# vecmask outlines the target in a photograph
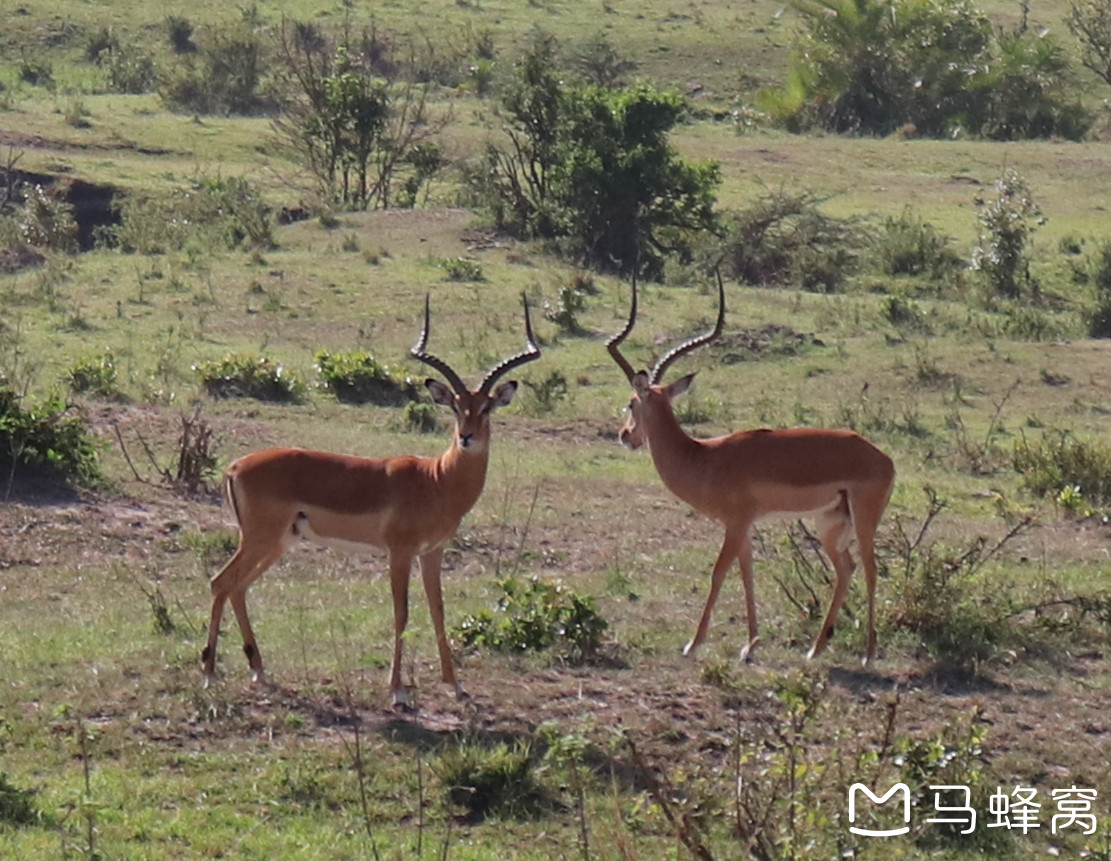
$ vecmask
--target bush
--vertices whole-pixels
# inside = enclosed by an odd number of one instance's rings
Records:
[[[1021,475],[1023,485],[1038,496],[1057,495],[1066,490],[1096,505],[1111,504],[1111,448],[1101,443],[1079,439],[1067,431],[1050,431],[1043,434],[1039,441],[1032,443],[1023,437],[1014,447],[1012,454],[1012,466]]]
[[[211,28],[207,31],[198,51],[180,53],[178,64],[170,69],[160,82],[159,94],[169,110],[201,114],[230,115],[255,115],[270,110],[273,104],[260,91],[265,68],[265,54],[261,35],[247,26],[228,29]]]
[[[497,582],[504,594],[499,599],[494,611],[484,611],[464,619],[455,633],[465,646],[485,646],[496,651],[515,652],[542,651],[557,647],[561,657],[574,663],[583,663],[595,657],[602,644],[602,636],[608,625],[596,611],[593,599],[580,596],[560,583],[543,581],[535,577],[524,583],[511,577]]]
[[[620,91],[593,86],[577,87],[563,82],[556,38],[542,33],[535,36],[503,98],[508,146],[489,146],[482,164],[469,173],[466,184],[476,204],[489,210],[497,227],[519,235],[551,240],[566,253],[585,265],[655,278],[662,274],[664,254],[671,253],[686,261],[690,257],[696,236],[717,224],[713,209],[721,172],[715,163],[692,164],[682,159],[669,143],[669,133],[684,117],[687,107],[679,95],[643,87]]]
[[[118,377],[113,354],[107,351],[102,357],[85,359],[77,363],[66,373],[64,380],[69,389],[74,393],[90,395],[106,399],[117,400],[122,397],[118,382]]]
[[[383,406],[399,406],[414,401],[419,395],[419,389],[409,377],[402,376],[401,372],[377,361],[369,352],[331,353],[321,350],[313,357],[323,387],[342,402],[356,404],[371,403]]]
[[[482,267],[479,262],[465,258],[444,258],[438,263],[445,272],[446,280],[456,282],[480,282],[485,280]]]
[[[793,194],[781,191],[767,193],[748,208],[733,216],[729,224],[723,249],[725,271],[748,284],[770,286],[794,286],[822,292],[835,292],[841,289],[848,278],[859,270],[861,256],[867,237],[861,225],[855,220],[831,217],[821,212],[820,207],[825,199],[808,192]]]
[[[100,239],[129,253],[160,254],[185,248],[190,242],[233,249],[245,244],[255,248],[273,248],[274,214],[257,187],[244,177],[225,178],[200,178],[190,187],[173,194],[152,196],[129,195],[113,203],[119,213],[119,223],[101,233]]]
[[[230,355],[220,360],[203,362],[194,365],[193,370],[199,378],[206,393],[213,398],[243,397],[275,402],[303,402],[306,392],[306,386],[298,377],[267,357],[255,355]]]
[[[1080,140],[1092,123],[1091,115],[1078,103],[1066,55],[1052,39],[1029,31],[1012,34],[994,31],[988,17],[966,0],[938,0],[934,2],[900,2],[896,0],[793,0],[791,5],[802,14],[807,28],[795,49],[785,88],[764,94],[766,110],[793,131],[820,128],[839,133],[887,135],[903,127],[928,137],[947,137],[960,132],[996,139],[1060,136]]]
[[[97,450],[87,419],[69,415],[67,405],[56,399],[49,399],[42,403],[25,408],[20,397],[0,375],[0,469],[5,478],[14,477],[19,469],[26,468],[33,473],[44,473],[81,486],[92,486],[100,480]]]
[[[908,211],[899,217],[888,216],[883,219],[873,243],[874,258],[882,274],[894,276],[922,276],[934,281],[945,281],[966,265],[958,254],[950,248],[951,238],[938,232],[936,228]]]
[[[42,186],[34,185],[30,190],[19,217],[21,240],[30,246],[70,253],[77,251],[77,224],[73,214],[73,207],[61,198],[46,191]]]
[[[140,94],[149,92],[154,89],[157,81],[157,74],[153,58],[134,46],[122,47],[117,46],[103,52],[100,58],[100,64],[106,69],[110,88],[115,92],[129,94]]]
[[[978,198],[974,201],[979,209],[977,215],[981,228],[977,244],[973,249],[971,267],[983,273],[992,289],[999,295],[1009,298],[1018,298],[1025,288],[1032,288],[1035,284],[1029,271],[1030,261],[1026,251],[1030,235],[1044,222],[1040,208],[1033,198],[1026,183],[1016,169],[1007,167],[994,185],[995,197],[989,200]]]
[[[439,429],[439,423],[436,406],[429,402],[413,400],[406,404],[403,413],[404,424],[407,429],[420,433],[436,433]]]

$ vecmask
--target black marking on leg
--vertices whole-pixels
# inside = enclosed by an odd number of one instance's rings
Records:
[[[210,665],[213,660],[213,655],[211,647],[207,646],[202,650],[202,663],[206,666]]]
[[[256,647],[251,644],[244,644],[243,650],[249,662],[253,665],[258,653]]]
[[[826,630],[825,635],[827,640],[832,640],[835,630],[835,626],[831,626]]]

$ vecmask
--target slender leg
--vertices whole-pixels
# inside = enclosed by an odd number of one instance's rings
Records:
[[[713,568],[710,589],[701,618],[693,638],[683,650],[683,655],[693,655],[705,639],[708,631],[713,608],[718,598],[726,573],[739,552],[744,553],[747,545],[749,556],[751,552],[748,536],[748,528],[747,523],[742,533],[727,529],[721,550]],[[755,634],[755,612],[754,603],[750,603],[749,629],[750,643]],[[750,593],[746,580],[746,594]]]
[[[402,681],[402,664],[403,636],[408,622],[408,589],[412,558],[410,554],[391,551],[389,559],[391,587],[394,611],[394,647],[390,673],[390,687],[392,702],[395,708],[406,710],[410,707],[408,696]]]
[[[252,683],[260,683],[265,681],[265,674],[260,652],[248,616],[246,602],[246,585],[241,589],[237,589],[230,594],[229,599],[236,617],[241,633],[243,641],[243,650],[248,660],[252,673]]]
[[[739,653],[740,660],[747,662],[759,641],[754,579],[753,552],[750,529],[746,528],[738,555],[746,603],[746,611],[749,640]]]
[[[443,681],[452,686],[458,699],[463,699],[468,696],[456,679],[453,657],[445,628],[444,608],[441,581],[442,548],[420,557],[420,569],[436,637],[440,660]]]
[[[836,572],[833,594],[826,616],[818,635],[807,657],[814,658],[825,649],[832,634],[841,608],[846,596],[855,564],[847,548],[852,524],[846,512],[828,520],[818,520],[819,539]]]
[[[224,605],[230,597],[236,615],[254,680],[261,679],[262,666],[254,636],[247,615],[245,600],[246,588],[281,556],[284,548],[278,543],[265,552],[255,551],[249,554],[245,548],[251,546],[241,538],[240,545],[233,557],[210,582],[213,598],[207,644],[201,655],[206,688],[215,674],[217,644]]]

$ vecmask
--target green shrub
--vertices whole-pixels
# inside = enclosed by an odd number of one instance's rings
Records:
[[[580,596],[558,582],[550,582],[534,577],[523,583],[512,577],[497,582],[504,593],[498,600],[494,611],[484,611],[466,618],[456,630],[456,636],[467,646],[485,646],[496,651],[515,652],[544,651],[556,647],[561,657],[574,663],[586,662],[597,656],[607,623],[596,611],[593,599]]]
[[[306,396],[306,386],[297,376],[267,357],[256,355],[229,355],[220,360],[201,362],[194,365],[193,370],[198,376],[205,391],[210,396],[216,398],[246,397],[264,401],[283,402],[301,402]]]
[[[980,233],[972,254],[971,268],[982,272],[995,293],[1008,298],[1017,298],[1025,291],[1034,287],[1035,283],[1031,276],[1027,245],[1031,234],[1044,222],[1040,208],[1034,200],[1026,183],[1016,169],[1007,167],[994,185],[995,194],[992,199],[976,198]]]
[[[22,241],[29,245],[69,253],[77,251],[77,224],[73,214],[73,207],[69,203],[45,190],[42,186],[35,185],[31,187],[19,216],[20,229]]]
[[[420,433],[436,433],[439,429],[439,423],[436,406],[430,402],[413,400],[406,404],[403,413],[404,424],[407,429]]]
[[[175,193],[151,196],[127,195],[114,204],[119,213],[119,223],[103,232],[100,239],[129,253],[160,254],[183,249],[192,241],[207,247],[217,246],[232,249],[245,245],[265,249],[273,246],[274,214],[257,187],[244,177],[200,178],[188,188]]]
[[[398,406],[414,401],[419,395],[419,389],[413,381],[399,371],[379,362],[367,351],[340,353],[331,353],[321,350],[315,355],[314,360],[322,387],[333,394],[340,401],[354,404],[371,403],[383,406]]]
[[[97,449],[87,420],[82,417],[68,415],[67,405],[54,397],[25,409],[20,397],[0,375],[0,475],[5,479],[17,477],[21,469],[29,469],[32,474],[45,473],[78,485],[87,486],[96,484],[100,479]]]
[[[261,33],[246,26],[227,28],[211,28],[206,31],[197,52],[179,52],[178,64],[167,70],[159,83],[159,94],[169,109],[180,112],[223,115],[255,115],[270,109],[272,105],[262,94],[261,86],[265,70],[265,52]]]
[[[866,245],[866,235],[858,221],[828,216],[819,209],[825,199],[808,192],[793,194],[780,191],[767,193],[746,209],[731,216],[723,249],[725,269],[734,277],[751,285],[778,286],[794,286],[822,292],[835,292],[841,289],[847,279],[859,270],[861,253]]]
[[[1032,443],[1024,437],[1013,446],[1012,465],[1021,476],[1023,485],[1038,496],[1056,496],[1067,489],[1071,495],[1078,495],[1096,505],[1111,504],[1111,447],[1099,442],[1080,439],[1068,431],[1046,431],[1036,443]]]
[[[64,380],[71,392],[107,399],[119,400],[122,394],[119,388],[118,377],[113,354],[109,351],[99,358],[90,358],[79,361],[65,375]]]
[[[156,87],[157,75],[154,61],[151,56],[140,49],[133,46],[121,47],[117,46],[102,53],[100,63],[106,69],[110,88],[115,92],[127,94],[140,94],[150,92]]]
[[[874,258],[881,272],[893,276],[922,276],[935,281],[947,279],[966,266],[958,254],[949,247],[952,238],[938,232],[934,226],[907,212],[899,217],[889,216],[883,219],[873,243]]]
[[[557,370],[553,370],[544,378],[536,382],[528,379],[522,380],[529,397],[523,401],[522,408],[527,414],[535,416],[546,415],[552,413],[560,403],[569,397],[570,392],[567,380],[563,373]]]
[[[485,280],[481,264],[476,261],[460,257],[458,258],[445,258],[439,262],[440,267],[444,269],[447,280],[458,282],[480,282]]]

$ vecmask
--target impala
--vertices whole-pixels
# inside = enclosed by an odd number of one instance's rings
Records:
[[[426,298],[424,327],[411,355],[440,372],[451,387],[433,378],[425,381],[434,402],[453,409],[454,429],[449,448],[437,458],[409,456],[370,458],[291,448],[270,449],[245,456],[230,464],[224,482],[225,497],[238,522],[241,537],[235,555],[211,581],[213,599],[207,645],[202,655],[206,686],[214,674],[220,622],[226,600],[231,602],[255,682],[264,679],[263,663],[247,614],[246,589],[299,538],[357,553],[375,547],[387,550],[394,612],[394,646],[390,674],[390,690],[395,708],[409,706],[401,676],[403,636],[408,619],[408,590],[412,561],[417,558],[435,631],[443,681],[453,687],[458,698],[466,695],[456,678],[451,650],[445,633],[441,575],[442,554],[464,515],[474,506],[482,491],[488,466],[491,412],[510,403],[518,385],[514,380],[493,386],[507,371],[539,357],[525,301],[526,349],[490,369],[476,390],[470,390],[447,363],[426,351],[430,311]]]
[[[660,382],[666,369],[680,357],[720,337],[725,313],[724,285],[718,275],[719,311],[715,327],[705,334],[689,339],[662,356],[650,371],[636,371],[618,349],[635,324],[637,309],[636,282],[632,286],[631,312],[625,327],[607,341],[607,348],[634,388],[627,420],[620,432],[621,443],[634,450],[647,445],[660,478],[673,494],[724,526],[726,535],[712,572],[710,589],[698,627],[683,653],[692,655],[707,635],[711,614],[727,571],[735,559],[739,562],[746,599],[748,641],[739,655],[747,660],[758,641],[751,532],[754,522],[768,518],[813,517],[821,543],[837,574],[828,611],[808,658],[822,653],[831,636],[855,566],[848,546],[855,539],[865,573],[868,599],[868,638],[865,664],[874,657],[876,646],[874,601],[876,584],[875,533],[892,491],[895,473],[891,458],[852,431],[817,429],[749,430],[707,440],[694,440],[679,426],[671,402],[690,386],[694,373],[665,386]]]

